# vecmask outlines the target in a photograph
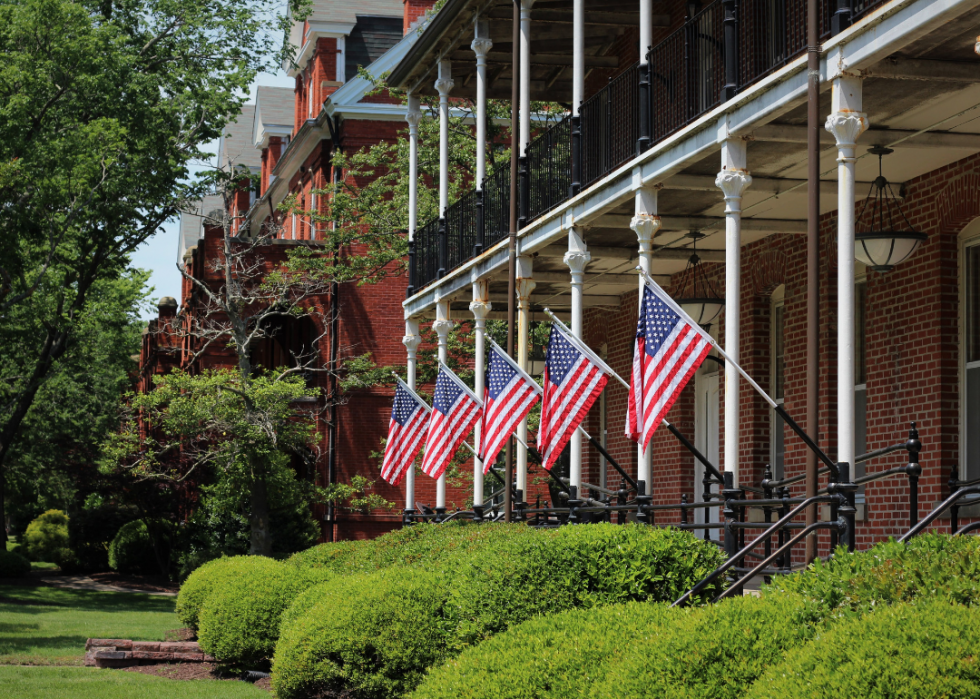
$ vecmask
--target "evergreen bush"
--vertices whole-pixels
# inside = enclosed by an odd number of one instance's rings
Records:
[[[394,568],[370,574],[338,576],[316,587],[316,601],[306,598],[312,604],[283,627],[273,662],[272,686],[278,699],[298,699],[315,696],[366,699],[386,699],[403,696],[420,682],[427,668],[443,660],[449,651],[449,631],[444,615],[448,595],[446,579],[438,572]]]
[[[538,530],[524,527],[519,534],[480,548],[456,561],[449,612],[456,625],[459,649],[486,639],[513,625],[539,615],[552,614],[579,607],[587,608],[636,600],[671,601],[679,597],[723,562],[724,556],[717,547],[683,531],[632,524],[624,525],[597,524],[564,527],[552,530]],[[708,599],[719,594],[720,584],[702,592]]]
[[[172,527],[167,523],[159,520],[148,523],[143,520],[136,520],[123,525],[112,540],[108,549],[108,564],[114,571],[125,574],[150,574],[165,575],[169,572],[172,543]]]
[[[980,602],[980,538],[969,536],[951,536],[944,534],[923,534],[904,544],[892,541],[881,543],[863,552],[849,553],[842,546],[828,562],[817,561],[804,573],[779,578],[763,590],[763,595],[770,596],[786,593],[802,595],[820,604],[828,616],[856,616],[882,605],[928,597],[966,605],[974,605]]]
[[[31,570],[31,565],[29,561],[19,554],[11,551],[0,550],[0,578],[19,578],[28,576]]]
[[[32,521],[27,527],[24,537],[24,542],[27,554],[31,560],[58,564],[70,558],[68,527],[68,518],[63,511],[51,509],[45,512]]]
[[[841,621],[809,643],[790,653],[750,687],[745,696],[749,699],[784,699],[788,697],[806,697],[810,699],[838,699],[842,697],[886,697],[898,699],[974,699],[980,695],[980,660],[976,654],[980,642],[980,609],[953,604],[941,599],[926,599],[910,604],[900,604],[879,609],[870,614]]]
[[[254,565],[256,560],[265,560],[258,557],[242,556],[215,559],[199,567],[191,573],[181,586],[178,594],[175,611],[179,620],[185,627],[198,630],[200,611],[213,591],[227,582],[233,580]]]
[[[273,654],[279,636],[282,615],[293,600],[316,581],[304,571],[287,563],[263,557],[248,557],[248,565],[242,566],[234,577],[226,577],[214,586],[204,603],[199,615],[199,641],[203,650],[224,663],[251,669],[266,667]]]
[[[591,696],[600,699],[651,699],[665,697],[687,698],[736,699],[773,664],[780,662],[788,651],[801,645],[814,636],[821,618],[817,605],[799,596],[786,595],[776,598],[736,597],[717,604],[698,608],[675,609],[663,625],[627,642],[628,649],[622,661],[604,669],[605,680],[593,687]]]
[[[555,615],[534,618],[469,649],[430,672],[423,683],[412,693],[412,699],[548,699],[591,699],[593,684],[602,681],[607,670],[628,650],[635,639],[654,634],[666,619],[681,610],[669,610],[665,604],[632,602],[595,609],[578,609]]]
[[[111,504],[102,504],[94,507],[84,507],[73,513],[68,522],[69,546],[72,556],[70,568],[74,572],[101,572],[109,570],[108,550],[112,541],[123,526],[139,517],[134,508],[122,507]]]

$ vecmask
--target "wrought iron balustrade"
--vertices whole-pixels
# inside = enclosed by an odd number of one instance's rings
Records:
[[[571,118],[566,118],[537,136],[529,145],[521,164],[519,215],[523,226],[568,200],[576,188],[587,187],[632,159],[635,155],[690,124],[724,100],[791,61],[806,50],[806,0],[714,0],[649,50],[647,66],[634,63],[617,75],[581,105],[577,138]],[[414,255],[414,292],[438,279],[438,269],[451,271],[481,251],[489,248],[509,235],[510,164],[502,163],[483,181],[482,224],[478,212],[479,197],[472,191],[446,210],[445,260],[439,261],[439,242],[433,243],[433,232],[438,230],[438,221],[431,222],[418,232]],[[818,18],[822,39],[880,6],[885,0],[821,0]]]

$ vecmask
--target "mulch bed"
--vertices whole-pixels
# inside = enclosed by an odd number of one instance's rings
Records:
[[[163,663],[139,665],[120,669],[122,671],[134,672],[176,680],[205,680],[240,681],[239,676],[223,673],[215,663],[182,663],[174,664]],[[264,678],[255,682],[254,686],[271,692],[271,683],[269,678]]]

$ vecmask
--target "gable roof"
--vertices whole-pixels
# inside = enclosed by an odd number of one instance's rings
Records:
[[[255,104],[244,104],[241,113],[226,125],[219,140],[218,157],[218,167],[222,170],[228,171],[230,165],[243,166],[253,169],[261,168],[261,153],[256,149],[252,139],[253,123],[255,116]]]
[[[294,90],[289,88],[266,86],[257,87],[254,122],[252,130],[252,143],[256,149],[262,149],[268,145],[268,138],[272,136],[287,137],[291,135],[293,127],[295,99]]]

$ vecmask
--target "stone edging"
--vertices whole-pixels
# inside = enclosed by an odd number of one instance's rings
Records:
[[[93,666],[101,668],[117,668],[150,663],[214,662],[215,658],[204,653],[197,642],[149,642],[118,639],[97,639],[89,638],[86,643],[85,666]]]

